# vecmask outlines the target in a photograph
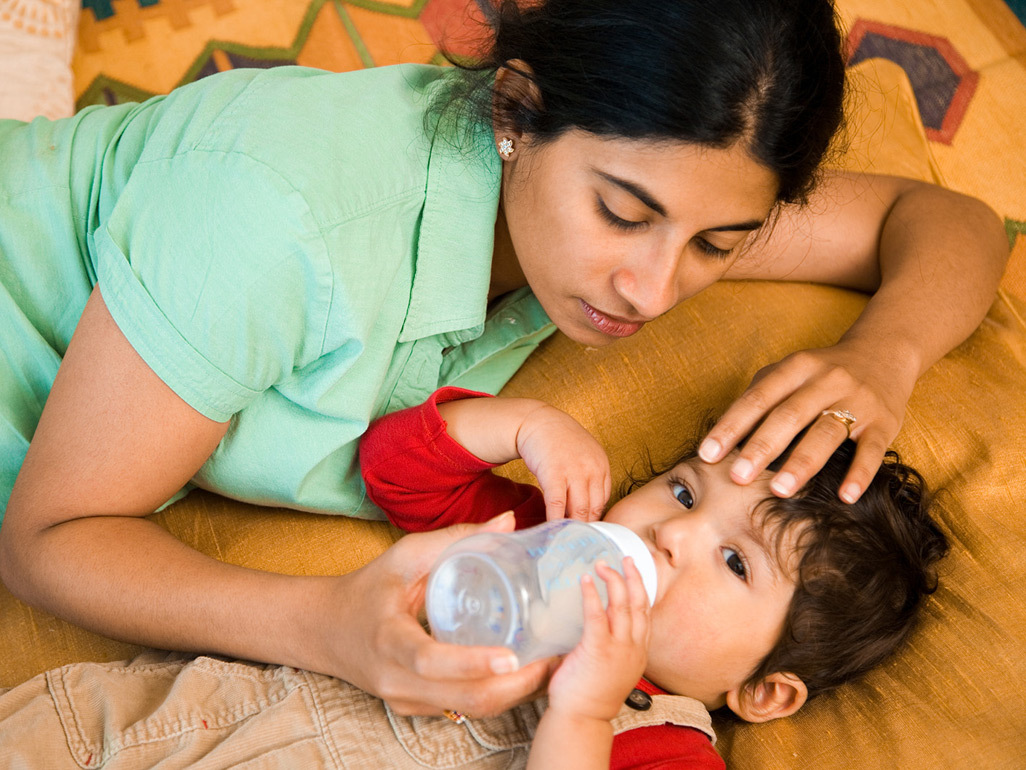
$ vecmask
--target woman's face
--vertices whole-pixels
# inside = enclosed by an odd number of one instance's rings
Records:
[[[552,141],[533,146],[529,138],[519,142],[512,160],[503,167],[502,209],[513,254],[502,255],[503,232],[499,231],[493,275],[514,275],[529,284],[548,315],[566,335],[583,344],[600,346],[637,332],[641,326],[722,277],[752,233],[763,224],[774,205],[778,182],[773,173],[752,159],[739,144],[727,149],[712,149],[692,144],[606,138],[573,130]]]

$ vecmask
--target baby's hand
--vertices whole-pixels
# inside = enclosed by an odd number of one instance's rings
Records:
[[[611,485],[609,461],[604,449],[588,431],[565,412],[544,404],[527,415],[517,432],[516,447],[528,468],[537,478],[544,496],[547,520],[569,518],[587,521],[598,520],[610,495]]]
[[[624,560],[624,577],[606,565],[600,565],[598,571],[606,584],[609,600],[607,609],[603,610],[598,592],[593,580],[586,576],[582,581],[584,609],[584,632],[581,642],[563,661],[552,677],[548,690],[550,710],[580,718],[612,720],[642,675],[646,666],[649,637],[649,602],[641,576],[631,558]]]

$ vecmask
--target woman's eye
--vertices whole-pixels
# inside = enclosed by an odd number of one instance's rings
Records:
[[[694,506],[694,499],[690,490],[683,484],[674,482],[672,485],[671,490],[674,496],[685,508],[690,509]]]
[[[696,237],[694,240],[697,247],[704,253],[710,256],[720,258],[725,258],[731,253],[732,249],[724,249],[717,247],[704,238],[700,237]]]
[[[746,580],[747,574],[747,570],[744,562],[738,552],[730,548],[723,548],[722,550],[725,561],[729,569],[741,578]]]
[[[599,213],[606,222],[617,229],[629,231],[643,227],[646,223],[645,221],[636,221],[624,219],[613,213],[607,206],[600,196],[596,200],[596,205]]]

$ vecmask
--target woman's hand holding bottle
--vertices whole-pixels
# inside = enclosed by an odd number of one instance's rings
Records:
[[[538,695],[544,688],[552,667],[552,660],[540,660],[518,669],[517,657],[508,649],[492,647],[469,647],[443,644],[431,638],[420,623],[428,572],[441,552],[456,540],[474,533],[511,531],[514,523],[512,515],[504,514],[483,524],[458,525],[428,533],[407,535],[387,551],[358,571],[340,577],[330,593],[334,605],[331,624],[321,624],[324,665],[315,668],[342,678],[385,700],[397,713],[437,715],[447,709],[478,716],[494,715]]]

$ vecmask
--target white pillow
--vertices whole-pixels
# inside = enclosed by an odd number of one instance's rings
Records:
[[[71,60],[76,40],[80,0],[0,0],[0,118],[15,118],[28,121],[39,115],[54,119],[74,114],[74,99],[71,66]]]

